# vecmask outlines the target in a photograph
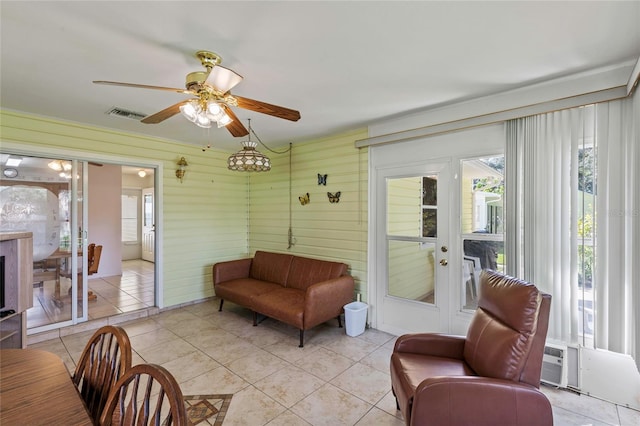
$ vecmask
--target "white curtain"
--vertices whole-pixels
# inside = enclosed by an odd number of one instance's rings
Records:
[[[640,227],[638,223],[640,214],[640,146],[639,123],[640,111],[638,96],[624,100],[554,112],[510,121],[507,125],[506,162],[507,166],[506,183],[507,233],[506,249],[508,273],[526,279],[552,295],[552,308],[548,335],[550,339],[590,346],[632,355],[639,365],[638,341],[640,333],[638,308],[640,304]],[[595,329],[592,336],[579,328],[579,299],[583,299],[585,289],[578,286],[579,247],[578,216],[584,208],[578,187],[578,151],[593,144],[596,148],[595,209],[595,258],[593,295],[595,311]],[[583,317],[582,327],[588,327],[587,317]]]
[[[640,278],[640,97],[636,94],[633,98],[596,105],[598,157],[596,216],[597,237],[596,244],[596,316],[595,345],[599,348],[632,355],[640,370]]]
[[[552,295],[551,315],[548,334],[551,339],[578,344],[578,288],[577,215],[578,209],[577,184],[577,152],[580,141],[584,135],[580,125],[585,113],[583,107],[513,120],[508,123],[506,195],[508,220],[507,225],[507,256],[508,273],[532,282],[542,290]]]

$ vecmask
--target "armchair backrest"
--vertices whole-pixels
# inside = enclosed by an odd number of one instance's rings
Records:
[[[533,284],[486,269],[481,273],[478,306],[468,330],[464,351],[465,361],[478,375],[527,383],[539,388],[540,375],[548,322],[551,296],[539,291]]]

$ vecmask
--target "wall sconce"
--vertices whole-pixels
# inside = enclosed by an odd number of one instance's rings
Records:
[[[177,162],[178,168],[176,171],[176,177],[179,178],[181,183],[182,183],[183,178],[185,175],[186,170],[186,166],[188,166],[188,164],[185,158],[186,157],[181,157],[179,161]]]

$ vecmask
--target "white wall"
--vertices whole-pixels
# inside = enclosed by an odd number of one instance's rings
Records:
[[[89,165],[88,215],[89,227],[88,242],[103,246],[98,272],[90,278],[118,275],[122,275],[121,261],[122,257],[121,240],[121,166],[105,164],[101,166]]]

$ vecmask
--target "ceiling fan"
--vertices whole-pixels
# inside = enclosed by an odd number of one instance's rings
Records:
[[[140,122],[147,124],[154,124],[162,122],[180,112],[187,118],[201,127],[210,127],[214,121],[219,127],[225,126],[234,137],[240,137],[248,135],[248,131],[231,109],[231,107],[237,107],[297,122],[300,118],[300,113],[295,110],[235,95],[231,95],[230,90],[242,81],[243,77],[231,70],[220,65],[222,58],[215,53],[207,51],[198,51],[195,56],[199,58],[206,71],[200,71],[189,73],[186,77],[186,89],[182,89],[148,85],[98,80],[92,82],[100,84],[169,91],[196,96],[177,103],[144,118]]]

